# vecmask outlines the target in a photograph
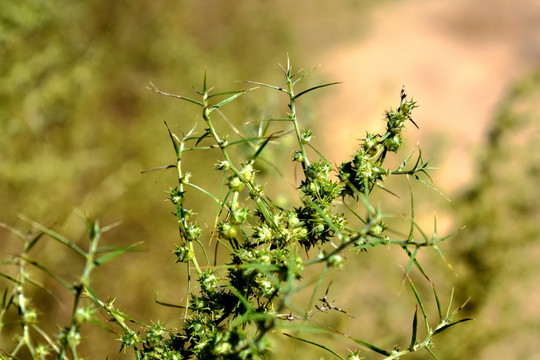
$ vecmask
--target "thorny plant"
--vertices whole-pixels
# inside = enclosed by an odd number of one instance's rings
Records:
[[[116,224],[103,227],[86,216],[82,216],[88,228],[89,238],[88,250],[84,250],[75,243],[58,233],[40,224],[21,215],[23,220],[29,223],[35,230],[26,234],[3,223],[0,226],[9,230],[23,243],[21,253],[13,256],[11,260],[1,261],[2,265],[15,266],[18,270],[15,276],[0,271],[0,276],[11,282],[13,286],[11,291],[6,287],[2,295],[0,311],[0,334],[5,333],[5,328],[11,328],[15,325],[20,326],[20,333],[15,336],[14,345],[10,350],[6,348],[0,348],[0,359],[17,359],[28,354],[34,359],[49,359],[53,353],[57,359],[68,359],[70,353],[72,359],[79,359],[78,348],[82,341],[80,329],[84,323],[93,322],[106,329],[113,330],[94,316],[96,311],[96,304],[104,306],[112,305],[112,301],[107,304],[100,301],[91,286],[91,275],[95,268],[111,260],[117,256],[127,251],[135,250],[136,245],[121,247],[99,247],[99,242],[103,233],[116,226]],[[71,315],[67,324],[63,325],[57,324],[59,329],[56,335],[49,334],[40,325],[38,319],[39,313],[37,301],[32,300],[33,288],[41,288],[49,292],[33,275],[30,268],[35,268],[45,273],[56,281],[73,295],[73,301]],[[79,257],[83,259],[84,267],[82,272],[75,282],[71,283],[60,276],[52,269],[33,259],[30,253],[37,248],[37,244],[47,237],[51,238],[74,252]],[[14,320],[12,315],[14,311],[17,316]]]
[[[428,162],[423,160],[420,149],[409,155],[395,170],[385,167],[386,158],[403,147],[403,133],[408,122],[416,126],[411,114],[416,105],[402,90],[398,107],[385,113],[386,129],[383,134],[367,133],[351,160],[334,167],[311,143],[312,131],[301,128],[296,105],[299,98],[313,91],[337,83],[329,83],[297,91],[297,85],[308,73],[294,72],[288,60],[284,69],[285,87],[249,81],[245,83],[278,91],[287,97],[289,111],[285,117],[257,120],[258,132],[257,136],[244,136],[234,127],[237,139],[229,139],[229,135],[220,133],[214,125],[214,114],[239,97],[254,89],[215,93],[207,85],[206,73],[197,99],[166,93],[152,85],[150,90],[197,105],[201,110],[205,127],[203,133],[195,134],[195,128],[179,137],[167,127],[176,157],[176,163],[165,167],[177,169],[178,185],[170,189],[169,196],[178,225],[180,241],[174,250],[178,263],[184,263],[188,273],[186,303],[177,305],[183,317],[182,325],[175,329],[166,328],[160,321],[149,326],[137,321],[144,334],[132,329],[134,320],[114,307],[113,300],[102,301],[90,286],[90,269],[131,248],[99,249],[96,241],[104,230],[88,219],[91,249],[87,252],[55,232],[29,220],[39,232],[31,239],[15,231],[25,243],[24,252],[13,260],[21,268],[17,278],[9,278],[15,286],[11,294],[4,293],[0,318],[12,307],[17,310],[22,331],[13,350],[5,351],[3,357],[15,358],[21,348],[26,347],[34,358],[43,358],[52,351],[58,359],[78,358],[79,326],[83,321],[96,321],[94,306],[104,310],[118,328],[101,325],[120,334],[122,349],[132,348],[137,359],[263,359],[271,350],[268,335],[271,330],[279,330],[289,337],[318,347],[340,359],[360,359],[359,349],[343,355],[315,341],[290,333],[295,329],[308,329],[304,322],[318,313],[336,311],[354,318],[351,314],[327,298],[330,285],[324,289],[324,278],[330,268],[342,268],[345,261],[344,252],[352,250],[364,252],[377,245],[400,247],[409,257],[405,275],[418,303],[425,328],[425,338],[418,339],[418,313],[414,313],[411,340],[404,348],[394,347],[388,350],[332,329],[318,329],[343,337],[388,359],[397,359],[409,353],[424,349],[435,359],[432,348],[434,336],[454,325],[469,319],[454,320],[459,310],[443,309],[434,286],[417,260],[419,250],[430,246],[444,259],[438,244],[450,236],[437,237],[436,227],[430,237],[415,222],[413,192],[408,233],[400,238],[390,237],[383,210],[373,204],[371,196],[376,189],[387,190],[383,181],[392,176],[416,179],[431,188]],[[54,273],[29,258],[26,254],[43,235],[47,235],[86,258],[88,266],[76,286],[57,279],[75,294],[72,322],[54,339],[38,329],[35,320],[36,316],[24,294],[24,287],[32,281],[26,275],[25,266],[34,265],[54,277]],[[302,167],[303,177],[297,188],[301,206],[287,209],[279,206],[265,194],[264,186],[256,181],[257,170],[269,145],[290,133],[296,138],[297,149],[291,156]],[[215,170],[222,172],[222,188],[218,196],[190,181],[190,173],[183,168],[183,159],[190,152],[218,148],[221,155]],[[215,223],[208,235],[196,221],[195,210],[187,208],[185,201],[190,191],[201,191],[218,208]],[[408,274],[415,267],[432,285],[438,311],[437,324],[431,325],[419,293]],[[303,275],[307,267],[320,268],[307,309],[293,304],[294,293],[309,286]],[[247,144],[251,151],[242,159],[233,158],[231,148]],[[268,133],[271,125],[278,121],[292,127],[292,131]],[[203,238],[217,239],[214,260],[206,252],[210,244]],[[217,247],[227,250],[228,257],[223,264],[217,254]],[[29,337],[31,328],[43,339],[38,345]],[[91,299],[92,306],[81,307],[81,298]],[[325,292],[317,305],[315,299]]]

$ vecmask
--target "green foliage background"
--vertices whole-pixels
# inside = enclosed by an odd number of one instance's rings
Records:
[[[315,65],[310,57],[317,46],[333,46],[368,28],[364,15],[372,2],[348,0],[336,8],[321,0],[312,0],[308,6],[283,0],[226,2],[214,0],[188,1],[132,1],[0,0],[0,222],[25,227],[16,215],[20,213],[60,230],[65,236],[85,241],[84,225],[72,212],[73,207],[85,210],[105,224],[121,220],[123,224],[107,234],[106,240],[115,245],[144,241],[146,252],[129,254],[99,270],[95,282],[102,284],[102,293],[119,298],[116,302],[134,317],[175,322],[171,311],[154,303],[155,298],[173,302],[181,296],[183,274],[178,270],[171,252],[176,241],[176,228],[163,192],[174,182],[174,174],[162,173],[139,174],[143,170],[171,163],[172,154],[164,119],[175,129],[189,127],[199,115],[158,97],[144,88],[150,81],[173,93],[189,93],[191,84],[199,84],[206,66],[212,83],[228,89],[234,81],[247,79],[275,83],[279,75],[275,64],[283,62],[287,51],[296,64]],[[508,288],[518,288],[527,299],[534,295],[535,271],[518,266],[515,259],[525,259],[519,264],[535,264],[522,254],[538,254],[538,221],[539,193],[537,187],[539,176],[537,151],[538,135],[538,73],[515,87],[501,105],[475,186],[458,201],[456,222],[470,227],[447,246],[459,277],[455,282],[460,300],[473,295],[469,316],[478,317],[477,323],[464,325],[466,332],[444,336],[453,348],[446,353],[443,344],[437,349],[442,359],[458,359],[490,349],[504,348],[510,355],[527,355],[540,328],[516,311],[531,304],[505,295]],[[399,269],[393,274],[383,274],[376,259],[367,264],[348,264],[349,269],[369,269],[362,276],[340,284],[342,303],[354,303],[354,292],[345,291],[349,285],[362,292],[371,316],[359,322],[337,317],[330,323],[384,341],[397,341],[386,337],[391,318],[402,317],[405,334],[412,315],[409,309],[396,309],[381,294],[399,288]],[[88,330],[88,355],[93,358],[121,358],[113,335]],[[43,305],[42,322],[53,319],[48,327],[52,332],[71,307],[62,297],[36,292]],[[258,92],[227,114],[232,119],[248,120],[262,115],[254,104],[266,104],[269,112],[281,105]],[[43,245],[42,257],[67,277],[80,265],[52,245]],[[17,253],[17,242],[0,229],[1,254]],[[516,337],[517,350],[498,345]],[[54,292],[58,285],[43,275],[42,282]],[[349,26],[343,29],[332,21],[337,17]],[[305,351],[304,346],[295,346],[298,353]]]

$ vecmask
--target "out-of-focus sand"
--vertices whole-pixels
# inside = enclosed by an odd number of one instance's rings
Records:
[[[459,0],[408,0],[400,2],[394,1],[378,7],[373,13],[369,32],[355,41],[332,49],[320,61],[329,81],[346,81],[323,97],[320,124],[331,160],[339,163],[351,154],[366,131],[382,130],[384,109],[398,104],[400,88],[404,85],[407,91],[420,105],[413,115],[421,130],[410,125],[406,140],[413,142],[419,140],[422,146],[428,149],[425,154],[428,159],[434,157],[439,170],[433,173],[436,186],[451,196],[470,185],[476,170],[474,166],[481,153],[486,134],[500,101],[513,82],[523,77],[540,66],[540,0],[485,0],[481,1]],[[533,245],[525,248],[509,248],[508,262],[514,262],[503,269],[510,274],[499,275],[490,293],[486,308],[473,315],[477,320],[473,327],[462,330],[469,341],[477,345],[481,359],[506,358],[535,358],[535,326],[538,315],[538,271],[534,264],[539,246]],[[442,234],[456,226],[449,227],[452,220],[443,216]],[[498,334],[498,340],[481,339],[486,334]],[[350,294],[352,304],[357,304],[358,293]],[[485,256],[500,256],[487,249]],[[524,240],[509,238],[507,244]],[[515,171],[509,176],[527,176]],[[540,148],[536,143],[532,151],[538,152]],[[492,199],[493,206],[499,206],[496,199]],[[521,146],[518,140],[512,146]],[[526,239],[530,244],[535,240]]]
[[[412,127],[407,138],[412,141],[418,140],[426,146],[443,152],[436,157],[438,169],[435,179],[439,187],[450,193],[460,189],[471,180],[474,160],[479,150],[490,119],[493,115],[499,100],[511,82],[540,64],[540,0],[492,0],[488,1],[448,0],[429,1],[413,0],[382,5],[373,13],[372,26],[364,38],[341,47],[334,48],[320,60],[329,79],[346,81],[323,99],[321,122],[329,131],[324,131],[333,161],[340,161],[351,153],[357,144],[353,139],[363,138],[366,130],[376,130],[383,126],[383,110],[398,103],[400,89],[404,85],[407,91],[422,106],[415,111],[415,119],[420,127],[419,132]]]

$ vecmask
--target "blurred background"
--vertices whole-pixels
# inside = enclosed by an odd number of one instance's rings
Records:
[[[441,0],[329,1],[292,2],[283,0],[222,2],[214,0],[148,1],[0,0],[0,222],[28,231],[28,226],[17,217],[21,213],[83,244],[86,228],[73,209],[84,210],[105,225],[121,220],[121,225],[106,234],[104,241],[114,246],[144,241],[145,252],[125,255],[97,271],[94,283],[101,296],[116,297],[118,307],[145,322],[161,320],[171,327],[180,322],[176,311],[155,304],[154,299],[177,303],[185,288],[185,277],[172,253],[178,234],[165,191],[176,183],[173,172],[140,172],[175,162],[164,121],[176,132],[189,131],[200,114],[198,108],[147,91],[149,81],[166,92],[188,95],[200,84],[206,68],[210,83],[221,91],[244,88],[237,80],[251,80],[279,84],[287,54],[296,68],[317,68],[305,86],[331,81],[344,81],[339,86],[324,89],[302,100],[301,116],[315,134],[314,141],[335,162],[346,161],[366,132],[383,129],[383,111],[398,104],[401,86],[420,104],[414,119],[421,129],[411,128],[406,136],[411,148],[419,141],[426,159],[433,158],[435,185],[453,200],[449,203],[426,187],[418,187],[418,216],[429,225],[436,210],[439,232],[468,227],[442,246],[455,271],[451,271],[433,252],[423,258],[445,300],[455,287],[455,307],[472,297],[463,314],[476,319],[442,334],[435,350],[441,359],[540,359],[535,349],[540,335],[540,221],[540,133],[540,0]],[[337,315],[328,323],[352,336],[389,348],[398,343],[407,346],[414,305],[413,296],[401,288],[403,257],[380,248],[372,256],[350,257],[346,271],[356,275],[334,282],[336,305],[356,315],[356,320]],[[224,111],[229,119],[238,126],[246,121],[286,113],[285,99],[260,89]],[[71,306],[69,294],[54,296],[37,292],[43,328],[67,318]],[[124,358],[114,335],[88,328],[86,335],[91,345],[85,350],[89,358]],[[52,244],[42,244],[35,256],[69,280],[81,265]],[[319,350],[284,341],[276,334],[276,354],[319,359]],[[3,260],[20,250],[20,244],[6,231],[0,228],[0,252]],[[214,182],[211,171],[200,170],[195,182],[211,188]],[[276,160],[289,161],[293,149],[276,150]],[[34,275],[51,290],[57,286],[43,274]],[[355,344],[331,339],[342,352]],[[396,256],[395,265],[388,266],[387,256]],[[391,207],[398,202],[382,197]],[[366,358],[378,358],[364,350]],[[190,164],[199,164],[195,154]]]

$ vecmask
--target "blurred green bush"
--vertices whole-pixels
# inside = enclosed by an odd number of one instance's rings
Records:
[[[475,326],[463,327],[460,336],[449,337],[455,342],[455,350],[445,358],[452,359],[474,358],[481,359],[497,358],[520,359],[536,358],[540,316],[538,290],[539,279],[538,258],[540,246],[540,122],[540,68],[515,82],[501,100],[488,132],[485,145],[478,163],[474,183],[458,198],[455,210],[457,222],[468,227],[453,240],[452,261],[460,278],[457,285],[458,294],[472,296],[466,311],[477,319]]]

